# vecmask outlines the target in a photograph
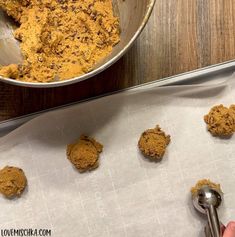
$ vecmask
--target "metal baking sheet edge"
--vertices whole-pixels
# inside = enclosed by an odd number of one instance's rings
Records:
[[[136,86],[122,90],[117,91],[99,96],[80,101],[49,109],[30,114],[24,116],[11,119],[0,122],[0,137],[1,137],[12,131],[23,124],[41,114],[51,111],[56,110],[67,107],[77,104],[92,100],[106,96],[118,93],[125,91],[135,90],[139,88],[145,88],[154,86],[158,87],[162,86],[177,85],[181,85],[199,83],[202,81],[209,80],[213,77],[217,75],[221,76],[226,74],[227,75],[232,74],[235,70],[235,60],[229,61],[214,65],[195,70],[169,77],[168,77],[154,81]]]

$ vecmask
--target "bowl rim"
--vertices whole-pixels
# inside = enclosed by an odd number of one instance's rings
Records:
[[[0,82],[4,82],[4,83],[23,87],[40,88],[48,88],[59,87],[74,84],[83,81],[96,75],[103,71],[112,65],[122,57],[128,50],[133,44],[143,30],[148,21],[150,17],[155,4],[156,0],[150,0],[148,4],[146,13],[142,22],[136,32],[131,39],[125,46],[117,55],[107,62],[99,67],[83,75],[66,80],[55,82],[44,83],[38,82],[31,82],[17,81],[17,80],[0,76]]]

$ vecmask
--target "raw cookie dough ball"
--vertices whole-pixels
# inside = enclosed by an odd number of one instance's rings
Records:
[[[82,135],[78,141],[74,143],[67,146],[67,156],[68,158],[75,167],[81,172],[83,172],[97,168],[99,164],[98,162],[99,154],[101,153],[103,149],[103,145],[99,143],[94,139],[84,135]]]
[[[217,105],[219,106],[214,106],[207,115],[204,116],[204,120],[207,124],[207,128],[210,133],[214,136],[231,136],[235,131],[235,109],[234,105],[230,106],[230,108],[228,108],[222,105]]]
[[[27,180],[25,175],[22,169],[16,167],[6,166],[6,167],[0,170],[0,192],[5,196],[9,198],[16,196],[20,196],[24,190],[27,184]]]
[[[197,196],[198,191],[204,186],[208,186],[213,189],[217,190],[218,192],[222,194],[222,192],[220,184],[213,183],[213,182],[208,179],[201,179],[203,180],[199,180],[194,187],[191,188],[191,193],[193,198],[196,194]]]
[[[157,124],[156,128],[152,129],[149,129],[142,133],[142,134],[139,140],[138,145],[139,148],[143,154],[145,156],[151,159],[156,160],[161,160],[165,153],[167,146],[170,142],[170,136],[165,134]]]

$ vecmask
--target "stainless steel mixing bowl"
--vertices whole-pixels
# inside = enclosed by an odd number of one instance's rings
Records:
[[[155,2],[157,0],[114,0],[114,6],[115,12],[119,15],[121,27],[121,40],[119,44],[114,48],[112,53],[98,64],[95,67],[92,71],[88,73],[78,77],[63,81],[54,82],[48,83],[33,83],[17,81],[9,78],[4,78],[0,76],[0,81],[16,85],[27,87],[56,87],[76,83],[89,78],[97,74],[106,69],[119,59],[130,47],[139,35],[143,29],[149,18]],[[6,65],[19,62],[21,60],[21,56],[19,47],[19,43],[15,40],[13,36],[14,22],[12,21],[0,10],[0,65]]]

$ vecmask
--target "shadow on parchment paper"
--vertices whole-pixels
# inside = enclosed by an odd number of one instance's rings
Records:
[[[203,227],[199,230],[199,232],[198,237],[205,237],[205,231]]]
[[[224,93],[228,88],[229,87],[225,84],[220,84],[222,85],[204,86],[197,86],[199,85],[191,86],[176,86],[161,88],[161,91],[159,91],[159,95],[169,94],[170,97],[193,98],[208,98],[217,96]]]
[[[156,169],[156,167],[164,166],[169,160],[169,149],[168,146],[164,155],[164,158],[158,160],[154,160],[148,157],[144,156],[142,152],[138,150],[138,158],[140,162],[140,166],[145,168],[148,169]]]
[[[122,109],[125,102],[126,97],[113,98],[111,103],[109,97],[102,98],[95,101],[91,101],[75,105],[70,107],[49,112],[33,119],[15,130],[9,134],[0,139],[0,143],[4,143],[10,140],[12,145],[19,144],[24,138],[35,141],[46,149],[48,147],[52,148],[64,147],[68,144],[77,140],[80,136],[82,134],[93,136],[98,140],[97,133],[105,127],[116,118]],[[116,131],[107,131],[111,134]],[[115,102],[115,105],[112,103]]]
[[[71,107],[50,112],[35,119],[29,122],[13,132],[13,134],[10,134],[4,137],[3,140],[8,139],[11,137],[17,136],[17,132],[22,138],[22,135],[26,135],[31,139],[35,140],[46,147],[60,147],[72,142],[77,139],[78,139],[81,134],[86,134],[99,139],[99,132],[104,128],[108,126],[110,122],[116,120],[119,115],[123,113],[127,104],[137,109],[146,107],[149,104],[153,104],[162,103],[163,99],[166,104],[174,103],[173,97],[194,98],[202,98],[214,97],[226,92],[227,85],[222,85],[201,87],[201,86],[190,87],[190,92],[188,86],[178,86],[159,88],[151,88],[147,91],[143,90],[143,91],[132,92],[127,96],[124,92],[124,96],[117,95],[105,97],[100,99],[75,105]],[[113,129],[106,129],[107,134],[112,140],[112,137],[115,132],[115,128]],[[25,131],[31,131],[26,134],[21,134],[22,127]],[[152,99],[146,102],[150,98]]]
[[[135,96],[142,97],[143,99],[142,100],[138,99],[138,104],[141,108],[142,107],[147,104],[146,103],[146,99],[150,98],[152,95],[152,98],[156,99],[156,94],[159,98],[160,99],[155,101],[159,103],[161,103],[163,100],[168,103],[166,104],[170,103],[175,102],[174,98],[176,97],[181,98],[198,99],[211,98],[224,94],[229,88],[227,84],[223,83],[220,84],[205,86],[206,85],[199,86],[201,85],[181,85],[161,87],[155,87],[151,88],[151,87],[145,90],[138,92],[133,91],[130,95],[134,97]],[[149,100],[149,104],[153,103]]]
[[[203,88],[205,89],[200,88],[193,90],[190,92],[186,92],[178,95],[178,97],[189,98],[201,98],[201,99],[205,98],[214,97],[219,95],[225,93],[226,89],[227,89],[227,85],[222,85],[218,87],[208,88]]]

